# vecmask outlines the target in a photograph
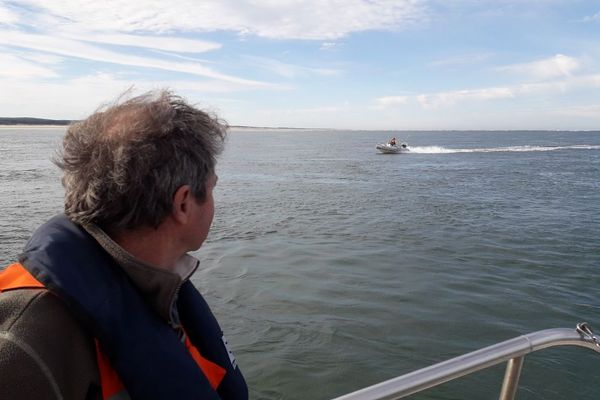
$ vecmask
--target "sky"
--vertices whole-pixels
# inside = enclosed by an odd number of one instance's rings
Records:
[[[129,89],[136,93],[167,87],[197,106],[216,113],[232,125],[374,130],[600,130],[600,1],[563,0],[181,0],[174,2],[160,0],[0,0],[0,116],[64,119],[81,119]]]

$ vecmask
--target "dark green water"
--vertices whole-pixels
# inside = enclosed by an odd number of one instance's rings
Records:
[[[218,168],[217,211],[212,232],[197,256],[203,261],[194,281],[212,306],[235,351],[255,399],[328,399],[521,334],[548,328],[573,326],[584,319],[600,332],[600,132],[422,132],[396,136],[406,140],[414,152],[407,155],[380,155],[373,146],[392,135],[372,132],[281,131],[233,131]],[[48,161],[61,130],[21,132],[4,130],[0,132],[0,198],[3,210],[0,222],[0,258],[3,263],[15,258],[31,231],[47,217],[61,210],[61,190],[57,174]],[[600,356],[583,348],[548,349],[526,358],[518,399],[599,399]],[[496,399],[505,367],[500,366],[413,396],[420,399]]]

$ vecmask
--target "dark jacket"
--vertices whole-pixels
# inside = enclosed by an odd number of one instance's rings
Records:
[[[101,399],[100,384],[93,338],[70,313],[63,302],[45,289],[26,289],[0,293],[0,399],[33,399],[97,400]]]

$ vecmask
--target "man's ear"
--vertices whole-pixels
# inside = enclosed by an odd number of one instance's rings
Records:
[[[189,218],[190,207],[190,203],[193,199],[190,186],[188,185],[183,185],[176,190],[173,196],[173,208],[172,213],[175,220],[180,223],[186,223]]]

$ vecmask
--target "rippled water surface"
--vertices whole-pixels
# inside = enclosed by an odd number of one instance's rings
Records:
[[[233,346],[255,399],[328,399],[472,350],[533,331],[556,327],[571,327],[585,319],[600,332],[600,132],[421,132],[404,134],[412,153],[399,155],[379,155],[373,146],[391,135],[379,132],[233,130],[218,167],[217,209],[212,232],[202,249],[195,254],[203,261],[193,280],[207,298]],[[33,229],[63,207],[59,173],[49,161],[64,129],[4,129],[0,130],[0,263],[15,259]],[[599,399],[598,373],[600,357],[583,348],[551,349],[526,357],[518,399]],[[496,399],[505,367],[500,366],[414,396],[420,399]]]

